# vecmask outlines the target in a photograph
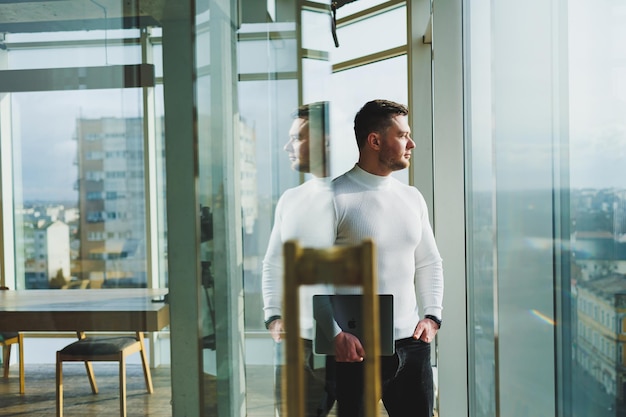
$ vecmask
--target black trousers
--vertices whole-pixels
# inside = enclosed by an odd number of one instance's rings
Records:
[[[382,396],[383,403],[390,417],[433,417],[434,389],[431,361],[431,347],[429,343],[411,338],[396,340],[394,356],[381,356],[381,374]],[[338,417],[360,417],[364,416],[363,399],[363,362],[355,363],[336,362],[336,379],[337,413]]]
[[[306,417],[327,417],[335,402],[335,393],[334,372],[335,364],[334,357],[326,356],[325,368],[318,368],[314,369],[312,365],[313,354],[312,349],[312,341],[307,339],[303,339],[304,351],[304,362],[303,364],[306,387],[305,398],[306,401],[305,408]],[[284,343],[275,343],[274,374],[274,387],[275,411],[277,416],[281,416],[282,398],[282,374],[284,363],[283,356]]]

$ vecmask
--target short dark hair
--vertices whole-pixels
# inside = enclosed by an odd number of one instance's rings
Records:
[[[354,129],[358,147],[361,149],[366,142],[368,135],[373,132],[383,133],[391,124],[391,119],[398,115],[406,116],[409,112],[406,106],[389,100],[377,99],[367,102],[357,113],[354,120]]]
[[[311,111],[325,111],[326,107],[328,106],[328,102],[324,101],[316,102],[300,105],[297,110],[292,113],[292,117],[295,119],[296,118],[308,119]]]

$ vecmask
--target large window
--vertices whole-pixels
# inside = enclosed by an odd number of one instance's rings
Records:
[[[127,85],[120,65],[144,64],[140,30],[102,30],[19,34],[6,34],[6,70],[12,70],[16,80],[6,100],[2,121],[9,128],[3,131],[2,143],[6,169],[2,178],[6,201],[11,202],[14,211],[4,213],[5,222],[13,218],[14,241],[13,256],[5,258],[6,267],[14,281],[6,284],[19,289],[62,288],[149,287],[165,283],[166,275],[163,268],[149,266],[153,259],[166,259],[156,253],[164,253],[164,229],[152,240],[148,207],[153,203],[152,210],[163,218],[164,195],[156,191],[163,188],[163,173],[154,168],[148,173],[145,167],[162,167],[162,163],[147,164],[163,157],[156,154],[162,149],[162,116],[155,115],[156,101],[162,101],[161,95],[153,94],[154,86]],[[47,245],[35,245],[35,236],[46,236]],[[143,40],[143,51],[153,45]],[[104,68],[103,75],[92,72]],[[97,88],[108,83],[106,90]],[[115,67],[121,76],[116,79]]]
[[[0,5],[0,160],[2,283],[19,290],[57,289],[62,290],[116,288],[116,295],[131,287],[169,287],[171,325],[165,335],[151,338],[150,356],[167,367],[165,380],[171,376],[173,414],[237,415],[273,412],[271,339],[262,322],[261,263],[268,242],[277,201],[283,192],[311,178],[293,170],[285,150],[293,113],[300,104],[321,101],[329,102],[330,174],[336,176],[351,168],[358,158],[352,126],[354,115],[367,100],[383,98],[409,104],[407,17],[405,1],[362,0],[342,6],[337,14],[338,47],[333,42],[328,1],[293,2],[272,8],[271,2],[167,2],[138,4],[136,10],[126,4],[87,2],[74,10],[71,2],[40,2],[46,17],[25,6],[12,22],[5,20],[15,9],[13,2]],[[46,345],[49,334],[27,334],[32,347]],[[377,36],[373,27],[385,27],[386,36]],[[403,182],[410,182],[408,171],[397,174]]]
[[[626,35],[622,23],[626,10],[619,2],[498,2],[467,2],[468,40],[466,53],[468,145],[468,228],[470,248],[468,262],[470,313],[470,371],[471,415],[490,416],[506,415],[615,416],[625,414],[625,379],[621,319],[624,313],[622,294],[626,288],[624,237],[625,166],[623,151],[626,140],[625,114],[626,57],[622,48]]]

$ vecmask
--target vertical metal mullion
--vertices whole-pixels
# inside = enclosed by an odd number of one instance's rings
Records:
[[[156,137],[154,87],[142,87],[143,115],[144,169],[144,194],[146,234],[146,260],[147,266],[148,288],[158,287],[160,273],[157,253],[158,249],[157,206],[156,157],[157,148]],[[144,28],[141,32],[140,40],[142,59],[142,63],[153,63],[153,50],[150,41],[150,28]]]
[[[200,240],[197,192],[198,169],[196,100],[195,93],[196,70],[195,49],[195,2],[191,0],[179,1],[167,0],[163,22],[163,67],[165,118],[165,151],[167,194],[168,260],[170,314],[172,411],[173,416],[201,417],[204,406],[204,388],[201,334],[199,323],[200,311],[200,280],[201,276],[199,244]]]
[[[463,99],[464,95],[463,62],[463,0],[445,2],[434,2],[433,7],[432,33],[433,61],[433,106],[433,217],[432,221],[437,242],[444,261],[445,280],[444,317],[452,317],[437,337],[439,396],[439,416],[468,416],[468,383],[474,383],[468,380],[467,351],[467,312],[466,245],[464,116]]]
[[[12,133],[11,94],[0,92],[0,285],[12,286],[18,283],[14,280],[12,281],[7,281],[7,277],[15,277],[15,248],[13,236],[14,225],[13,198],[13,192]],[[0,69],[8,69],[8,51],[0,49]],[[0,33],[0,37],[5,36]]]
[[[143,113],[142,121],[143,125],[144,159],[144,195],[146,234],[146,248],[147,288],[154,288],[159,287],[161,273],[158,252],[159,248],[158,241],[158,221],[157,216],[158,210],[157,173],[156,162],[157,154],[155,114],[154,87],[142,87]],[[153,64],[153,46],[150,40],[150,28],[142,28],[140,38],[142,64]],[[148,339],[151,353],[150,358],[150,366],[154,367],[160,364],[160,347],[157,334],[153,332]]]
[[[569,83],[568,68],[569,64],[568,47],[569,40],[568,5],[567,0],[560,0],[553,3],[552,8],[554,26],[552,43],[554,88],[553,95],[554,99],[553,110],[558,117],[558,122],[553,125],[553,135],[555,142],[554,160],[555,164],[554,175],[554,245],[554,315],[557,326],[555,326],[555,376],[557,397],[555,415],[561,417],[572,415],[572,367],[573,337],[575,333],[573,329],[574,317],[571,301],[571,250],[569,244],[571,230],[569,160]]]

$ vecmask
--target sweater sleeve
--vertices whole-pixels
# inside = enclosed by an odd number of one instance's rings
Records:
[[[262,263],[262,291],[264,306],[264,321],[273,316],[282,315],[282,302],[283,284],[282,279],[284,266],[283,265],[281,226],[283,199],[279,199],[276,210],[274,224],[270,236],[266,253]]]
[[[415,282],[420,314],[422,318],[426,315],[433,315],[442,319],[442,307],[444,286],[443,279],[443,271],[442,260],[437,247],[432,228],[430,224],[426,205],[422,196],[421,201],[423,209],[421,218],[422,234],[422,238],[420,244],[416,247],[415,256]]]

